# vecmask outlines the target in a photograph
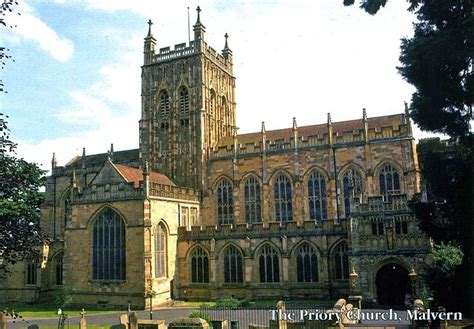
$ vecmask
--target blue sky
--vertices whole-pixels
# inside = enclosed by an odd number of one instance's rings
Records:
[[[149,17],[154,21],[153,31],[160,48],[187,41],[187,7],[191,7],[191,25],[195,20],[195,7],[199,4],[202,9],[202,21],[206,27],[206,41],[217,50],[223,49],[225,32],[230,33],[229,44],[234,53],[234,73],[237,79],[237,122],[241,132],[257,131],[264,120],[268,130],[291,126],[292,116],[296,117],[299,125],[325,122],[327,112],[331,112],[333,121],[359,118],[365,106],[370,117],[403,112],[403,102],[408,101],[413,90],[397,73],[400,38],[411,35],[414,16],[406,11],[407,2],[392,0],[376,16],[369,16],[356,6],[344,7],[341,0],[264,0],[202,1],[188,0],[166,1],[86,0],[21,1],[17,11],[23,15],[9,15],[6,20],[17,27],[2,30],[2,40],[16,61],[8,63],[2,74],[8,93],[0,95],[1,109],[9,115],[13,137],[19,144],[19,154],[48,168],[52,153],[56,152],[60,165],[64,164],[85,147],[88,154],[105,152],[113,142],[116,150],[138,147],[138,122],[140,115],[140,70],[143,42]],[[428,136],[415,130],[415,137]]]

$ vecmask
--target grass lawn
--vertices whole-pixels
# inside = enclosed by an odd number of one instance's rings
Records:
[[[33,304],[16,303],[12,304],[0,304],[0,310],[7,309],[10,311],[13,310],[19,315],[23,317],[36,318],[43,318],[58,317],[57,313],[57,309],[54,305],[50,304]],[[86,315],[102,314],[106,314],[121,313],[126,312],[126,310],[92,310],[86,309]],[[63,309],[63,313],[71,317],[80,315],[81,309],[74,308],[74,309],[67,307]]]

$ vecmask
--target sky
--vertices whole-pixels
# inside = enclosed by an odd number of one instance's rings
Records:
[[[148,29],[147,21],[151,18],[158,49],[188,41],[187,10],[189,6],[191,26],[195,21],[197,4],[202,8],[201,21],[206,27],[205,41],[218,51],[224,47],[224,34],[229,33],[229,46],[233,51],[237,104],[237,124],[241,133],[259,131],[263,120],[268,130],[290,127],[295,116],[299,126],[326,122],[327,112],[331,113],[333,122],[360,118],[365,107],[369,117],[404,112],[404,101],[409,101],[414,90],[397,72],[400,38],[412,36],[413,15],[407,11],[407,1],[392,0],[373,17],[356,6],[344,7],[343,0],[170,0],[151,1],[107,0],[20,0],[15,13],[7,15],[6,22],[14,28],[2,28],[1,43],[6,45],[15,62],[9,61],[1,73],[7,92],[0,94],[0,110],[8,115],[13,140],[19,144],[18,155],[49,170],[52,154],[56,153],[59,165],[63,165],[85,148],[87,154],[107,152],[112,142],[116,151],[138,147],[138,121],[140,117],[140,77],[143,60],[143,41]],[[430,136],[415,127],[414,134],[417,139]]]

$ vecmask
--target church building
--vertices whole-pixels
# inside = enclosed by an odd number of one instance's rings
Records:
[[[53,155],[51,175],[47,179],[41,226],[51,236],[51,243],[44,247],[42,260],[16,264],[7,278],[0,283],[0,300],[38,302],[49,298],[60,289],[65,288],[73,303],[85,307],[126,307],[129,302],[135,307],[145,307],[153,294],[153,305],[164,304],[174,299],[205,300],[227,297],[254,299],[301,298],[336,299],[353,295],[362,295],[365,301],[380,305],[403,305],[407,297],[415,295],[422,283],[419,279],[429,259],[430,246],[427,237],[418,229],[417,221],[406,203],[420,190],[418,160],[408,112],[378,117],[369,117],[364,108],[358,120],[333,122],[329,113],[325,123],[299,126],[295,118],[288,129],[267,130],[264,122],[258,132],[239,135],[236,123],[236,80],[233,70],[233,56],[226,33],[223,51],[219,52],[206,43],[205,30],[198,6],[193,41],[159,49],[150,24],[144,43],[138,149],[114,152],[113,145],[107,153],[87,155],[85,151],[60,167]]]

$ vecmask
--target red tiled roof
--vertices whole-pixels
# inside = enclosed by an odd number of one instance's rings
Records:
[[[143,181],[143,171],[140,169],[118,164],[114,164],[114,165],[124,178],[129,182],[138,182]],[[153,182],[165,185],[176,186],[166,175],[155,172],[151,172],[149,178],[151,182]]]
[[[376,128],[396,126],[403,124],[404,116],[403,114],[395,114],[397,115],[392,115],[369,118],[367,118],[368,128]],[[362,119],[358,119],[331,123],[332,125],[333,133],[341,134],[347,132],[357,131],[364,128]],[[298,127],[298,136],[307,138],[309,136],[323,135],[323,134],[327,133],[327,125],[325,122],[324,124],[312,125]],[[266,137],[267,141],[273,141],[281,139],[289,139],[293,137],[293,128],[283,128],[285,129],[271,130],[266,130]],[[239,144],[256,143],[261,143],[261,132],[256,132],[254,133],[241,134],[236,137]],[[233,136],[227,136],[220,140],[218,146],[228,146],[233,145]]]

